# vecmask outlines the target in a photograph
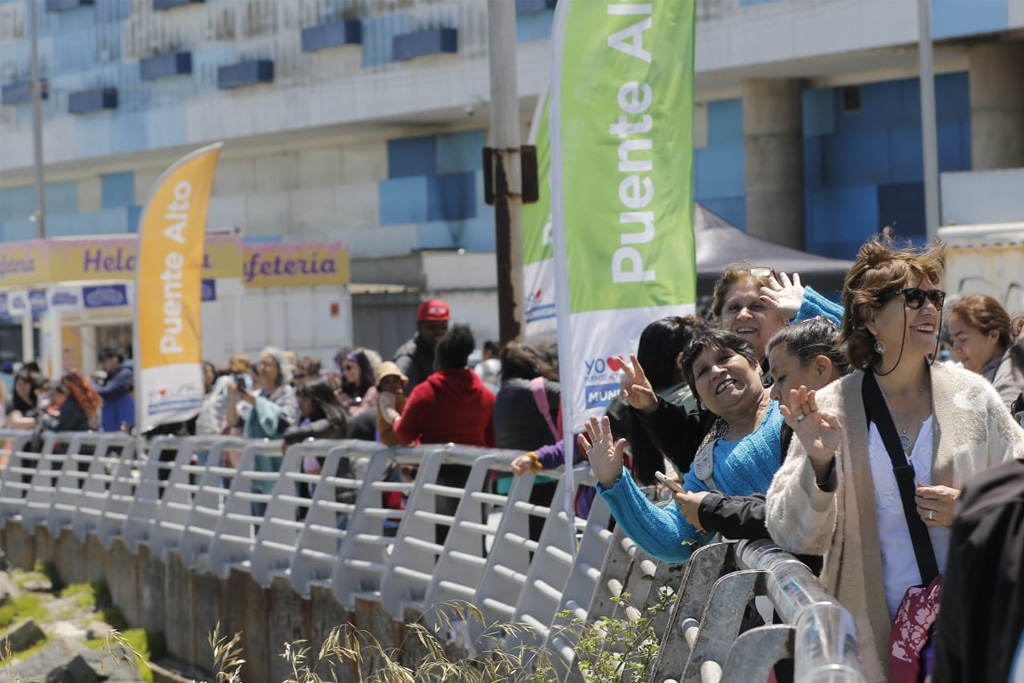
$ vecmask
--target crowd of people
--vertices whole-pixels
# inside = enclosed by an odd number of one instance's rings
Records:
[[[861,247],[838,304],[785,273],[739,264],[729,267],[716,284],[707,316],[669,317],[650,323],[631,359],[620,358],[623,390],[601,419],[592,418],[574,444],[562,442],[557,350],[552,346],[485,342],[482,362],[469,368],[476,343],[468,326],[451,324],[449,305],[435,298],[418,307],[416,334],[387,361],[370,348],[343,348],[328,371],[317,360],[266,347],[254,365],[245,354],[233,355],[226,369],[205,364],[206,397],[196,419],[176,428],[197,434],[234,434],[282,441],[282,449],[310,438],[378,440],[388,446],[447,443],[525,451],[513,464],[513,474],[537,473],[530,501],[550,505],[556,481],[540,473],[564,464],[566,447],[589,464],[617,523],[649,554],[678,563],[716,534],[733,539],[767,538],[804,559],[831,593],[854,614],[870,680],[908,680],[934,665],[934,681],[1007,679],[1024,623],[1022,473],[1024,467],[1023,314],[1010,314],[991,296],[947,297],[942,289],[944,247],[898,248],[888,231]],[[99,384],[75,370],[51,384],[30,364],[19,369],[5,410],[7,427],[67,431],[130,426],[131,361],[111,348],[100,355],[107,380]],[[470,468],[445,464],[438,483],[462,487]],[[641,487],[657,484],[675,505],[654,505]],[[317,473],[323,463],[308,457],[302,468]],[[544,519],[534,519],[529,536],[538,539]],[[260,457],[257,468],[273,470],[279,463]],[[511,476],[496,479],[498,492],[508,491]],[[984,617],[987,629],[973,630],[965,625]],[[980,567],[974,556],[998,559]],[[984,658],[984,677],[974,668]]]

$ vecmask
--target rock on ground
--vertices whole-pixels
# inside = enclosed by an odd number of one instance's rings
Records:
[[[12,666],[10,672],[12,680],[20,680],[26,683],[100,683],[104,681],[112,683],[140,683],[141,679],[136,671],[125,661],[116,662],[110,653],[93,650],[72,639],[66,638],[57,638],[40,651],[27,659]]]
[[[46,635],[33,619],[29,618],[21,621],[11,627],[0,638],[0,656],[5,655],[8,651],[15,654],[25,650],[45,639]]]

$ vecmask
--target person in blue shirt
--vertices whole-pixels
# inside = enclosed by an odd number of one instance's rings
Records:
[[[96,388],[103,402],[101,415],[102,419],[101,426],[103,432],[120,432],[123,424],[133,428],[135,421],[135,412],[133,392],[134,376],[134,367],[131,359],[126,359],[121,351],[112,347],[104,347],[99,354],[100,365],[107,375],[107,379],[103,385]]]

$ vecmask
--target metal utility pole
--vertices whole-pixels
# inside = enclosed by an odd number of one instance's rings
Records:
[[[508,0],[488,0],[489,39],[491,144],[495,150],[491,156],[495,214],[499,312],[499,335],[502,344],[522,338],[524,302],[523,296],[522,205],[522,180],[519,131],[520,126],[516,66],[516,26],[515,3]]]
[[[918,0],[920,93],[922,132],[923,168],[925,197],[925,217],[927,238],[932,241],[937,235],[940,219],[939,177],[937,141],[937,131],[933,63],[933,50],[931,26],[931,0]]]
[[[37,24],[37,0],[29,0],[31,41],[30,69],[31,73],[33,151],[34,155],[35,212],[34,219],[37,224],[40,238],[46,239],[45,196],[45,188],[43,176],[42,110],[42,84],[39,78],[37,38],[38,33]]]

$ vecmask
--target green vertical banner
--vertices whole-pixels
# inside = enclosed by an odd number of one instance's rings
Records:
[[[527,143],[536,147],[539,194],[538,202],[522,205],[522,225],[524,257],[523,261],[525,337],[531,343],[555,341],[557,337],[552,234],[550,174],[551,154],[548,118],[549,103],[546,90],[539,98]]]
[[[562,406],[567,443],[591,415],[601,414],[619,390],[619,364],[613,359],[636,351],[640,334],[648,324],[667,315],[683,315],[694,311],[696,280],[692,194],[695,0],[650,0],[646,2],[592,0],[559,0],[552,39],[552,77],[550,106],[552,219]]]

